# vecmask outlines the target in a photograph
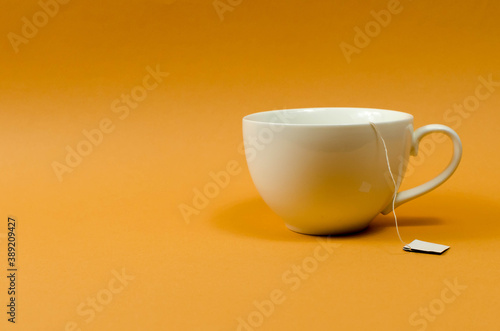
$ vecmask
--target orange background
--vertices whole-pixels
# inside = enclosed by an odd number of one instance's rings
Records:
[[[34,37],[19,45],[17,54],[8,37],[9,32],[22,35],[23,16],[30,20],[41,8],[37,1],[3,1],[0,49],[0,96],[1,214],[0,238],[2,330],[236,330],[240,319],[254,318],[255,330],[499,330],[499,260],[498,125],[500,118],[500,86],[464,116],[449,110],[473,96],[482,76],[500,82],[500,2],[484,0],[458,1],[400,0],[401,11],[347,62],[339,45],[343,42],[354,45],[355,29],[375,20],[369,12],[387,9],[388,1],[254,1],[220,0],[232,9],[223,13],[222,21],[210,0],[74,1],[62,5]],[[440,188],[397,209],[402,237],[408,242],[415,238],[452,246],[443,256],[406,253],[398,240],[391,215],[377,217],[366,231],[355,235],[329,238],[322,247],[315,237],[294,234],[264,205],[253,185],[243,156],[239,152],[242,116],[264,110],[321,106],[354,106],[392,109],[413,113],[416,127],[437,122],[455,128],[462,140],[465,153],[456,174]],[[7,323],[6,236],[8,215],[18,220],[17,324]],[[187,224],[178,207],[191,204],[195,193],[212,181],[209,173],[223,171],[231,160],[242,170]],[[436,144],[428,137],[429,153],[414,160],[414,173],[405,178],[405,189],[424,182],[443,170],[451,155],[451,143]],[[86,139],[81,131],[96,129],[105,117],[115,128],[69,173],[64,173],[60,182],[52,167],[53,162],[64,163],[67,151]],[[123,121],[112,109],[113,102],[142,84],[148,66],[169,73]],[[295,291],[282,277],[311,259],[317,261]],[[280,291],[283,297],[268,316],[259,313],[253,301],[261,303]],[[110,284],[122,271],[134,278],[108,298]],[[77,311],[96,295],[102,303],[92,318]],[[317,262],[318,247],[332,249],[328,259]],[[457,295],[447,289],[449,282],[461,284]],[[420,309],[429,309],[431,317],[425,317]]]

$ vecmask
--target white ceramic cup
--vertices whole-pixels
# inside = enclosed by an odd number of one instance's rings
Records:
[[[413,131],[413,116],[406,113],[388,110],[364,108],[311,108],[279,110],[256,113],[243,117],[244,148],[251,176],[262,198],[285,222],[288,228],[299,233],[319,235],[342,234],[363,230],[378,213],[391,213],[395,187],[389,172],[383,140],[386,145],[392,173],[398,187],[403,177],[410,154],[417,155],[419,142],[427,133],[442,132],[451,138],[454,148],[452,160],[443,172],[426,183],[411,189],[397,193],[395,201],[396,207],[436,188],[451,176],[460,162],[462,151],[460,139],[452,129],[443,125],[431,124]]]

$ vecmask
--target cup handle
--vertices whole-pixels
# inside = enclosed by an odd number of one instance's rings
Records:
[[[418,152],[419,141],[426,135],[432,133],[442,133],[450,137],[453,143],[453,155],[451,160],[447,167],[436,177],[429,181],[416,187],[397,193],[396,199],[394,205],[395,208],[402,204],[418,197],[436,188],[446,181],[455,171],[460,162],[462,154],[462,145],[459,137],[456,132],[447,126],[436,124],[430,124],[422,127],[414,131],[412,139],[412,147],[409,155],[416,156]],[[381,213],[385,215],[392,212],[393,208],[392,201]]]

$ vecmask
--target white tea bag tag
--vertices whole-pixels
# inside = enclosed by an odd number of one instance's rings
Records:
[[[436,254],[441,254],[450,248],[450,246],[432,243],[418,240],[414,240],[409,244],[403,247],[404,251],[415,252],[425,253]]]

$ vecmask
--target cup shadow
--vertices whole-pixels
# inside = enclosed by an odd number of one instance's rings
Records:
[[[259,196],[253,198],[239,201],[225,208],[218,211],[211,220],[216,227],[224,231],[230,232],[237,235],[275,241],[290,241],[294,242],[301,241],[311,241],[312,236],[307,236],[290,231],[285,225],[281,218],[274,213]]]
[[[271,210],[259,196],[254,198],[243,200],[218,211],[211,219],[214,226],[224,231],[230,232],[237,235],[257,238],[274,241],[289,241],[296,242],[301,241],[308,242],[315,239],[316,236],[300,234],[289,230],[285,225],[282,219]],[[379,214],[366,229],[355,233],[333,236],[337,238],[359,238],[372,236],[379,232],[383,231],[390,227],[394,227],[394,220],[392,214],[384,216]],[[431,226],[444,224],[441,219],[433,217],[408,217],[402,216],[398,218],[398,227],[413,226]]]
[[[372,221],[366,229],[356,234],[358,235],[363,236],[368,236],[378,232],[384,231],[388,228],[395,228],[395,221],[392,213],[384,216],[380,214]],[[435,217],[424,217],[402,216],[398,216],[397,219],[398,227],[417,226],[431,226],[444,225],[446,222],[439,218]]]

